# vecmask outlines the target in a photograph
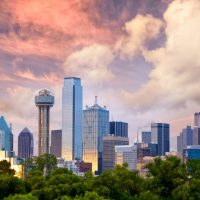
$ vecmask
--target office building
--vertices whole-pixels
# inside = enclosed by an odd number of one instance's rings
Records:
[[[196,112],[194,115],[194,123],[193,138],[193,144],[196,145],[200,145],[200,112]]]
[[[151,143],[151,132],[143,131],[142,134],[142,143]]]
[[[166,152],[169,152],[170,150],[170,128],[169,124],[161,123],[152,123],[151,126],[151,142],[158,145],[157,148],[158,157],[159,156],[164,156]]]
[[[82,159],[82,89],[81,82],[80,78],[70,77],[68,77],[64,79],[64,85],[62,93],[62,156],[65,160],[69,160]]]
[[[195,114],[194,112],[194,126],[200,127],[200,112],[196,112]]]
[[[61,158],[62,142],[62,130],[52,130],[51,133],[51,142],[50,153],[54,155],[58,158]]]
[[[91,172],[92,172],[92,163],[90,163],[82,161],[78,161],[77,160],[76,165],[78,168],[80,173]]]
[[[35,98],[35,103],[38,108],[39,113],[38,120],[38,155],[49,154],[49,135],[50,117],[50,109],[54,104],[54,97],[51,92],[45,89],[39,91],[37,96]]]
[[[186,128],[182,129],[181,133],[180,134],[177,138],[177,151],[179,156],[182,157],[183,149],[187,147],[189,145],[193,145],[193,128],[192,130],[191,126],[187,126]]]
[[[109,133],[109,111],[104,107],[99,106],[97,103],[97,97],[96,97],[94,105],[90,107],[86,107],[86,110],[83,111],[83,121],[84,119],[83,126],[83,160],[86,162],[91,162],[92,164],[92,171],[96,174],[100,174],[102,171],[102,161],[103,141],[103,137],[108,135]]]
[[[113,121],[111,122],[110,123],[110,135],[112,135],[122,137],[128,137],[128,123],[123,122],[119,122]]]
[[[135,146],[122,145],[120,146],[115,146],[115,165],[121,165],[125,163],[129,164],[128,165],[128,169],[133,170],[137,170],[137,147]]]
[[[103,171],[107,169],[110,170],[112,170],[115,165],[115,146],[118,145],[129,145],[129,139],[126,137],[122,137],[116,136],[110,135],[112,136],[105,136],[103,139],[103,156],[102,154],[103,162]]]
[[[183,149],[183,161],[186,162],[189,160],[200,160],[200,145],[190,145],[192,146],[187,146],[187,147]]]
[[[8,125],[4,117],[2,115],[0,118],[0,150],[4,150],[9,152],[9,154],[12,150],[13,152],[13,135],[11,129]]]
[[[27,129],[29,128],[24,128],[20,133],[18,137],[18,157],[25,159],[25,160],[32,157],[33,155],[33,149],[34,145],[33,140],[33,134]]]

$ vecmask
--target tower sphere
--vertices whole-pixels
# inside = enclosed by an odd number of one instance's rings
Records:
[[[35,98],[35,102],[36,106],[40,107],[41,106],[47,106],[52,107],[54,104],[54,97],[52,93],[48,90],[47,89],[43,89],[39,91]]]

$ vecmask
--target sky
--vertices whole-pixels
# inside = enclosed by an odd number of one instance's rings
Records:
[[[69,0],[50,0],[46,1],[36,0],[18,0],[12,1],[0,0],[0,112],[13,127],[15,146],[16,150],[18,133],[27,126],[34,135],[35,141],[37,147],[37,123],[38,111],[34,103],[34,96],[40,88],[49,88],[55,94],[55,104],[51,111],[51,129],[61,129],[61,120],[62,89],[64,77],[73,76],[82,78],[84,106],[94,104],[94,96],[98,95],[98,103],[106,106],[110,113],[110,120],[125,121],[129,123],[129,135],[131,143],[137,138],[137,134],[144,130],[149,129],[151,122],[158,122],[171,123],[171,150],[176,149],[176,137],[186,125],[193,125],[193,113],[200,111],[200,75],[200,0],[194,0]]]

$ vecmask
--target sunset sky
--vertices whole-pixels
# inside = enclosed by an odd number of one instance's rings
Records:
[[[46,1],[38,0],[0,0],[0,115],[4,115],[8,122],[12,123],[16,146],[18,133],[26,126],[34,133],[35,139],[37,135],[37,109],[34,103],[34,96],[37,90],[48,87],[54,93],[56,102],[51,111],[51,129],[61,129],[61,100],[63,80],[64,76],[76,76],[81,78],[84,91],[84,106],[94,104],[94,95],[98,95],[99,105],[106,105],[110,113],[110,119],[129,122],[129,135],[132,141],[136,138],[137,128],[149,126],[151,122],[165,122],[171,124],[171,149],[176,149],[176,135],[187,125],[193,125],[193,116],[194,112],[200,111],[200,0],[194,0],[69,0],[50,0]]]

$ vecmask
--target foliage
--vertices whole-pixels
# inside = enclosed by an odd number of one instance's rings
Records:
[[[119,200],[196,200],[200,199],[200,164],[196,161],[191,161],[186,164],[182,163],[177,157],[167,157],[165,161],[157,157],[154,162],[147,165],[148,175],[146,178],[141,177],[137,172],[128,170],[127,165],[117,166],[111,171],[105,171],[100,175],[96,177],[90,172],[86,173],[84,177],[77,176],[67,169],[55,167],[55,161],[53,157],[48,157],[51,159],[47,161],[47,155],[43,156],[38,158],[33,161],[34,164],[24,180],[20,180],[12,175],[2,174],[0,176],[0,199],[6,198],[4,199],[11,200],[20,199],[24,200],[28,199],[33,200],[39,199],[40,200],[51,200],[55,199],[60,200],[109,200],[107,199]],[[48,176],[43,176],[44,162],[49,162],[50,171]]]
[[[0,162],[0,174],[10,175],[14,175],[15,174],[15,170],[13,169],[11,169],[11,165],[10,162],[6,161],[7,160],[3,160],[1,161]]]

